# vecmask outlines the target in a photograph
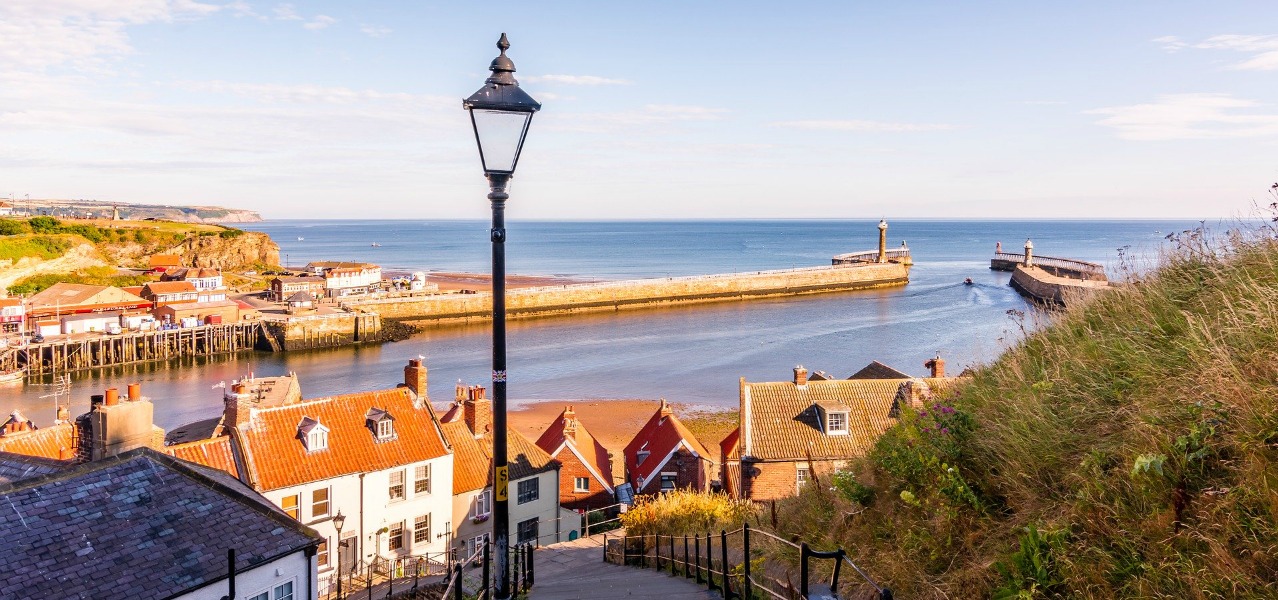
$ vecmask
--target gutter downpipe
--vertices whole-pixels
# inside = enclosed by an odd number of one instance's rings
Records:
[[[365,541],[365,516],[364,485],[366,473],[359,473],[360,487],[360,501],[359,505],[360,517],[359,529],[360,533],[359,543],[360,545],[359,550],[364,551],[363,545]]]

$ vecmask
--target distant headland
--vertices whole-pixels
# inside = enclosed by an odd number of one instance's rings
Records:
[[[118,210],[118,218],[125,220],[142,220],[151,219],[178,222],[212,224],[261,222],[263,218],[256,211],[210,206],[155,205],[151,204],[125,203],[75,199],[33,199],[15,198],[3,203],[11,204],[14,214],[40,214],[63,218],[111,218]]]

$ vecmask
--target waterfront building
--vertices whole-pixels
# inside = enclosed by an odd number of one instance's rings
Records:
[[[615,502],[615,486],[613,466],[613,454],[592,436],[578,419],[569,405],[548,427],[538,439],[536,445],[562,464],[559,492],[560,504],[568,508],[589,510],[608,506]]]
[[[240,320],[240,307],[236,302],[228,300],[221,301],[193,302],[170,304],[156,308],[152,312],[156,320],[169,323],[202,325],[209,324],[231,324]]]
[[[322,277],[306,276],[300,277],[286,276],[274,277],[270,282],[271,297],[274,302],[283,302],[293,295],[300,292],[306,292],[317,298],[325,297],[325,281]]]
[[[441,418],[444,434],[454,453],[452,536],[454,548],[459,556],[471,556],[490,536],[493,528],[489,521],[493,507],[493,467],[492,408],[483,386],[463,386],[458,383],[455,400]],[[517,543],[544,544],[567,540],[570,532],[578,527],[580,519],[575,512],[562,510],[559,504],[560,463],[516,430],[508,428],[510,511],[510,539]]]
[[[710,489],[711,479],[718,475],[718,470],[710,452],[680,421],[667,401],[661,398],[658,408],[623,451],[626,471],[626,481],[631,483],[635,494],[656,494],[681,489],[704,491]],[[574,490],[590,485],[588,480],[574,482]]]
[[[155,274],[161,274],[170,269],[182,268],[180,256],[173,254],[156,254],[148,257],[148,271]]]
[[[223,276],[219,269],[211,268],[195,268],[182,267],[169,269],[161,276],[161,281],[188,281],[198,290],[214,290],[224,288]]]
[[[148,300],[120,289],[108,286],[68,283],[58,283],[26,299],[26,318],[28,329],[33,332],[48,335],[86,331],[103,331],[112,323],[120,325],[122,321],[147,312],[153,304]],[[64,331],[66,319],[78,315],[95,315],[89,319],[72,319],[70,330]]]
[[[959,378],[943,377],[943,360],[938,378],[862,379],[810,381],[805,367],[795,367],[793,381],[773,382],[748,382],[741,377],[739,393],[739,427],[721,442],[723,461],[722,478],[726,492],[738,498],[765,501],[794,495],[814,476],[826,475],[845,466],[851,459],[865,455],[882,433],[897,423],[902,405],[909,405],[921,410],[938,393],[953,387]]]
[[[161,281],[146,283],[143,287],[141,296],[154,304],[156,309],[171,304],[199,302],[199,293],[192,283],[184,281]]]
[[[335,298],[353,295],[360,295],[372,292],[381,282],[381,268],[375,265],[366,264],[356,267],[347,267],[327,269],[324,273],[327,296]]]
[[[24,330],[25,318],[25,308],[20,298],[0,298],[0,340],[2,340],[6,334],[19,334]]]
[[[421,360],[409,361],[403,386],[392,389],[303,400],[294,376],[267,379],[247,378],[233,383],[225,394],[223,417],[206,430],[214,437],[170,447],[174,454],[232,474],[299,521],[317,531],[322,538],[317,557],[320,593],[327,593],[336,582],[339,559],[343,571],[365,572],[368,568],[409,570],[418,558],[436,562],[446,561],[452,505],[453,455],[444,441],[441,426],[427,397],[427,370]],[[339,541],[333,517],[339,513],[347,518]],[[192,424],[186,439],[198,438],[202,424]]]
[[[29,469],[14,479],[0,478],[0,494],[17,515],[0,539],[0,587],[7,598],[200,599],[227,597],[234,588],[234,598],[317,599],[317,551],[322,539],[233,478],[160,454],[148,448],[138,448],[107,458],[72,466],[62,466],[39,460],[0,460],[0,464]]]
[[[303,314],[314,310],[315,297],[308,291],[300,291],[291,295],[285,300],[288,305],[288,312],[291,314]]]

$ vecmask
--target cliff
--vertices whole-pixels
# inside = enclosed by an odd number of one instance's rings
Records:
[[[118,203],[84,200],[34,199],[28,201],[16,201],[16,208],[19,213],[25,213],[29,208],[33,214],[43,214],[59,218],[77,217],[82,218],[86,215],[103,219],[110,219],[114,212],[118,212],[120,219],[137,221],[149,219],[182,223],[212,224],[262,222],[260,214],[254,211],[211,206],[156,205],[132,203]]]
[[[243,232],[228,230],[233,235],[208,235],[188,236],[169,252],[181,255],[183,264],[196,267],[213,267],[231,271],[248,269],[256,265],[278,265],[280,261],[280,249],[267,234],[258,232]]]

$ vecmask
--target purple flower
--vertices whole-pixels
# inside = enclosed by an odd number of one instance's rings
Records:
[[[948,434],[950,433],[948,428],[943,428],[939,431],[944,434]]]
[[[951,414],[955,411],[954,410],[953,408],[946,406],[948,407],[943,407],[942,412],[945,414]]]
[[[926,412],[928,411],[920,411],[919,414],[920,417],[926,417],[928,413]]]

